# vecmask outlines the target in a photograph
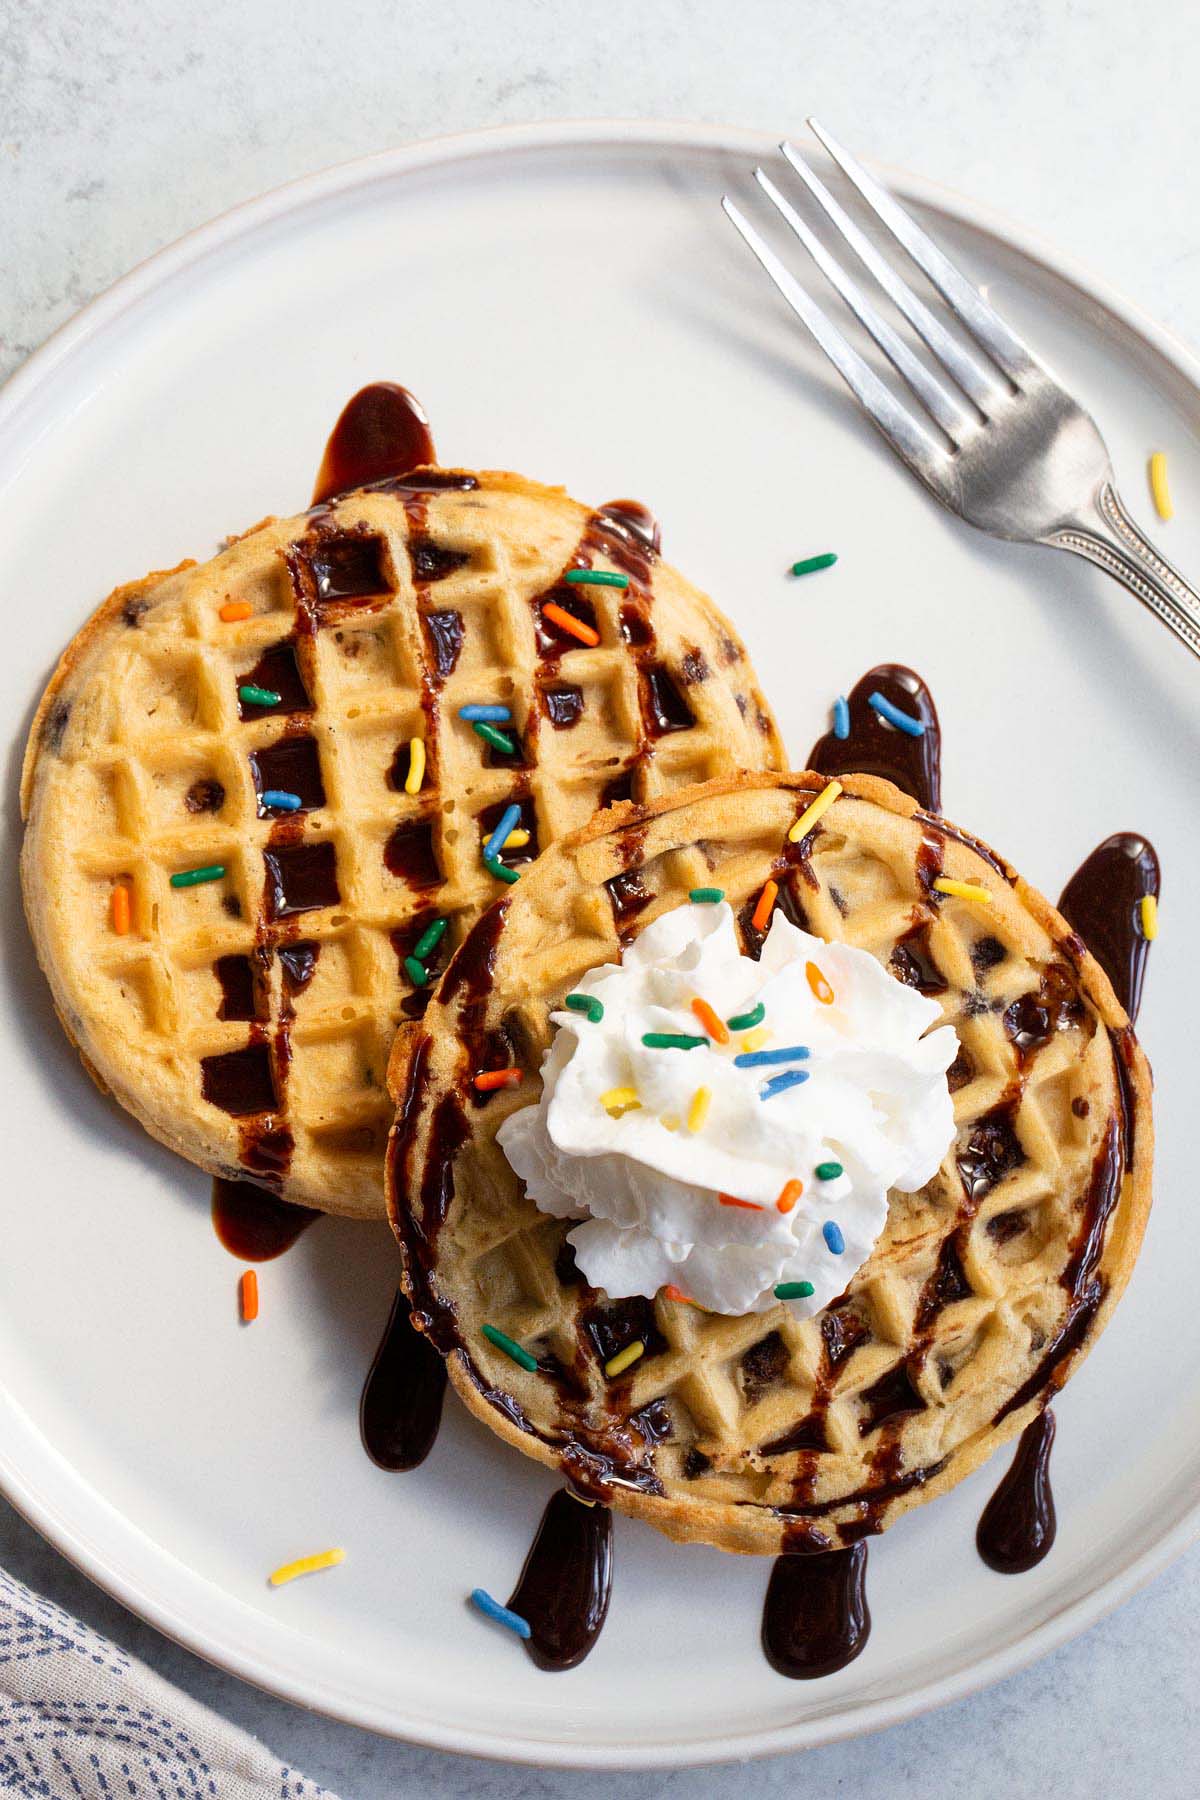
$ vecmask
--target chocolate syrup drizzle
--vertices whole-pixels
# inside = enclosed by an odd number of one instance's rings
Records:
[[[941,734],[937,711],[928,687],[919,675],[903,665],[885,664],[873,667],[855,685],[848,696],[850,727],[848,738],[839,740],[831,730],[818,740],[810,753],[807,767],[830,776],[853,773],[882,776],[918,801],[924,811],[940,812],[941,764]],[[887,722],[868,703],[874,691],[925,724],[924,734],[913,737]]]
[[[443,1358],[423,1334],[410,1326],[411,1307],[402,1294],[397,1292],[384,1333],[364,1385],[360,1405],[360,1431],[366,1452],[377,1465],[391,1472],[414,1469],[426,1458],[438,1434],[447,1377]]]
[[[564,1488],[551,1496],[517,1584],[506,1604],[531,1625],[531,1637],[524,1643],[528,1654],[540,1668],[563,1671],[580,1663],[593,1647],[607,1615],[612,1584],[612,1521],[610,1509],[603,1504],[582,1502]]]

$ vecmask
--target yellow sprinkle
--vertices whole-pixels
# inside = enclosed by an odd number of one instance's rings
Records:
[[[530,832],[526,829],[518,827],[511,831],[502,848],[508,850],[525,847],[530,843]]]
[[[679,1117],[675,1115],[661,1115],[660,1122],[666,1130],[673,1132],[679,1129],[680,1121]]]
[[[740,1040],[740,1049],[742,1053],[752,1053],[764,1047],[774,1035],[770,1028],[759,1027],[748,1033]]]
[[[424,777],[426,764],[426,747],[423,739],[414,737],[410,743],[410,761],[405,783],[405,792],[411,795],[418,793],[421,789]]]
[[[600,1103],[612,1116],[619,1116],[625,1112],[640,1108],[641,1103],[637,1090],[628,1086],[618,1086],[608,1090],[600,1096]]]
[[[842,783],[833,779],[812,802],[794,823],[788,832],[788,841],[799,842],[816,823],[843,792]]]
[[[1153,500],[1159,518],[1165,521],[1172,519],[1174,510],[1168,483],[1165,452],[1154,452],[1149,459],[1149,479]]]
[[[336,1547],[301,1558],[277,1568],[269,1577],[270,1586],[276,1587],[283,1585],[301,1576],[341,1564],[345,1559],[345,1548]]]
[[[1156,938],[1158,929],[1157,914],[1157,899],[1154,894],[1148,893],[1140,898],[1140,914],[1141,934],[1146,941],[1152,941]]]
[[[711,1091],[705,1087],[699,1087],[693,1096],[688,1110],[687,1123],[689,1132],[697,1133],[702,1130],[707,1119],[711,1102]]]
[[[982,885],[939,876],[932,884],[935,890],[946,895],[984,904],[990,903],[992,896],[990,890]]]
[[[604,1372],[607,1378],[615,1378],[626,1371],[644,1354],[645,1344],[641,1339],[635,1340],[611,1358],[604,1366]]]

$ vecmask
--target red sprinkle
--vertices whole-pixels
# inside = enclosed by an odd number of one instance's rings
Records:
[[[721,1204],[725,1206],[746,1210],[761,1211],[765,1209],[760,1205],[736,1198],[724,1193],[719,1193],[718,1197]]]

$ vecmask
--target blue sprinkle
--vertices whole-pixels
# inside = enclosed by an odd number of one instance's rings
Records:
[[[834,702],[833,709],[833,732],[836,739],[844,741],[850,737],[850,716],[848,702],[844,696],[838,696]]]
[[[771,1078],[760,1091],[760,1099],[764,1100],[808,1080],[809,1072],[802,1070],[791,1070]]]
[[[733,1058],[736,1067],[749,1068],[773,1065],[807,1059],[810,1054],[809,1047],[801,1045],[741,1053]]]
[[[281,790],[264,790],[259,797],[262,806],[276,810],[290,812],[300,810],[302,803],[300,796],[292,792]]]
[[[831,1253],[840,1256],[845,1252],[845,1240],[842,1230],[835,1221],[826,1221],[822,1228],[823,1236],[826,1244]]]
[[[926,727],[923,721],[904,712],[876,690],[869,697],[869,704],[881,717],[898,729],[912,737],[920,737],[924,735]]]
[[[521,1616],[497,1601],[482,1588],[475,1588],[470,1595],[471,1603],[484,1615],[512,1631],[524,1641],[532,1637],[531,1625]]]
[[[485,864],[492,860],[498,860],[509,835],[519,824],[521,817],[521,806],[514,802],[505,809],[493,832],[484,845],[482,854]]]
[[[474,703],[460,707],[459,718],[466,722],[486,722],[503,724],[511,722],[511,711],[506,705]]]

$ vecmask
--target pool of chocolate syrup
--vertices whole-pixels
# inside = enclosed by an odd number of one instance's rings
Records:
[[[852,773],[882,776],[916,799],[924,811],[940,811],[941,785],[941,736],[939,720],[930,691],[920,676],[901,664],[876,665],[859,680],[848,695],[849,736],[839,740],[831,730],[818,739],[809,756],[807,767],[830,776]],[[869,704],[870,695],[876,692],[925,725],[924,734],[914,737],[887,722]]]
[[[217,1177],[213,1181],[212,1212],[213,1225],[219,1240],[230,1253],[241,1260],[256,1263],[274,1259],[288,1249],[309,1225],[322,1215],[319,1211],[284,1201],[268,1190],[248,1181],[238,1181]]]

